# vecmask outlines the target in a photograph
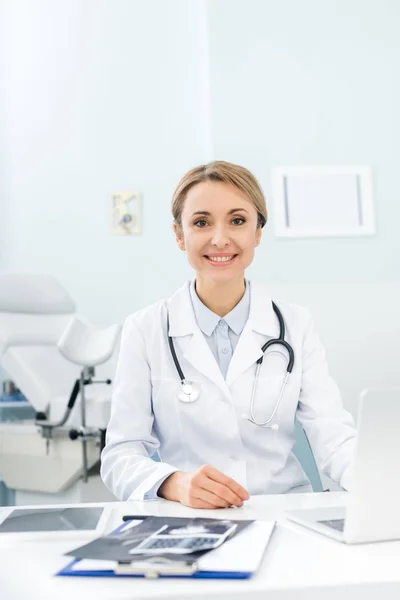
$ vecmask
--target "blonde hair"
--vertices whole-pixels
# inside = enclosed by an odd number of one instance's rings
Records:
[[[223,161],[213,161],[213,162],[193,168],[182,177],[174,193],[172,201],[172,212],[174,220],[181,227],[181,217],[184,204],[187,194],[192,187],[201,182],[212,181],[225,183],[234,186],[250,200],[256,209],[258,216],[258,227],[264,227],[267,221],[267,211],[265,199],[259,183],[251,172],[244,167]]]

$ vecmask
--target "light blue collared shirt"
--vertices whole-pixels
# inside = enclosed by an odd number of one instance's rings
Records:
[[[213,312],[203,304],[196,292],[194,280],[190,285],[190,294],[196,321],[204,336],[218,364],[225,380],[231,358],[243,329],[248,319],[250,308],[250,284],[246,279],[246,286],[244,295],[237,305],[223,318]]]

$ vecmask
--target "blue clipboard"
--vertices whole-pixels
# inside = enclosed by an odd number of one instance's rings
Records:
[[[96,563],[96,568],[87,568],[83,566],[87,563],[87,559],[83,559],[75,558],[54,575],[58,576],[79,577],[115,577],[119,578],[134,577],[139,577],[151,579],[164,578],[221,579],[231,579],[238,580],[249,579],[254,573],[256,569],[248,570],[205,570],[200,568],[196,560],[188,558],[186,562],[160,562],[157,558],[153,561],[146,559],[145,563],[139,560],[133,563],[127,564],[122,564],[114,563],[116,567],[110,568],[109,560],[103,570],[98,568],[100,561],[91,561]],[[274,527],[274,522],[268,532],[263,533],[263,539],[262,550],[260,553],[260,562]],[[119,533],[127,523],[124,523],[111,533]],[[82,568],[78,567],[82,563]]]
[[[120,578],[133,577],[144,577],[149,579],[164,578],[187,578],[210,579],[249,579],[253,574],[253,572],[217,571],[206,571],[198,570],[193,564],[193,570],[191,573],[188,565],[188,572],[184,573],[184,568],[180,566],[171,571],[167,566],[164,571],[163,565],[151,567],[145,569],[138,567],[130,567],[127,565],[121,565],[114,570],[109,569],[99,570],[92,570],[76,568],[81,559],[75,559],[55,575],[60,576],[68,576],[77,577],[81,576],[90,577],[116,577]]]

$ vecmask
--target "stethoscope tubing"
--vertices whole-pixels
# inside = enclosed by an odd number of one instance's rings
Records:
[[[250,404],[250,416],[246,418],[254,424],[261,427],[278,429],[270,424],[276,414],[280,406],[284,391],[293,368],[295,358],[293,348],[285,339],[285,325],[283,317],[279,309],[276,304],[272,302],[273,309],[277,317],[279,324],[279,337],[267,341],[262,347],[263,354],[257,361],[255,377],[252,389]],[[287,350],[289,357],[285,376],[273,411],[270,417],[265,421],[261,422],[257,421],[254,414],[256,393],[260,370],[266,350],[274,345],[278,345],[282,346]],[[168,340],[171,353],[175,366],[180,378],[183,389],[193,386],[185,377],[177,357],[172,337],[169,334],[168,315],[167,322]],[[197,392],[196,398],[199,396]],[[187,402],[191,402],[188,398]]]

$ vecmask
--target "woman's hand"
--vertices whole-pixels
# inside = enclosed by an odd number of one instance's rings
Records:
[[[249,493],[239,484],[210,465],[204,465],[193,473],[180,471],[176,472],[171,475],[163,482],[158,491],[158,495],[166,499],[177,501],[187,506],[194,508],[203,508],[207,509],[224,508],[235,506],[240,507],[243,505],[243,501],[249,499]]]

